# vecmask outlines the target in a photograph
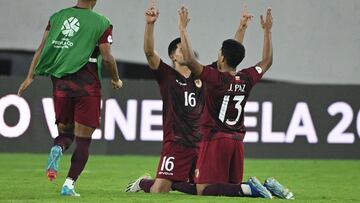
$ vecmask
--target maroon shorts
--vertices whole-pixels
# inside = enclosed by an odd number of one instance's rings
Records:
[[[197,152],[198,154],[197,148],[189,148],[173,142],[168,142],[163,145],[163,150],[162,150],[158,167],[157,172],[156,178],[166,179],[173,181],[188,181],[193,182],[194,173],[197,156]]]
[[[243,174],[244,157],[243,150],[243,141],[230,138],[216,138],[212,140],[205,140],[200,143],[200,149],[196,166],[195,175],[195,183],[200,184],[206,184],[227,183],[238,184],[242,182]]]
[[[56,118],[56,124],[60,123],[65,124],[73,124],[75,121],[83,125],[95,128],[100,128],[100,104],[101,100],[100,97],[93,96],[85,97],[58,97],[54,96],[54,103]]]

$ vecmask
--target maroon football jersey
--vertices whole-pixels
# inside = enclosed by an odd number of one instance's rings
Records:
[[[192,74],[187,78],[186,78],[170,66],[161,61],[158,69],[153,71],[158,84],[160,88],[160,91],[163,102],[163,143],[173,141],[187,147],[196,147],[201,137],[199,133],[200,119],[204,106],[204,99],[202,83],[199,79],[195,82],[196,78]]]
[[[245,134],[244,119],[244,108],[252,88],[262,77],[262,71],[260,67],[252,67],[239,71],[235,76],[227,72],[220,72],[217,68],[217,64],[213,63],[212,65],[204,67],[203,71],[200,76],[200,78],[204,83],[206,95],[205,98],[205,105],[203,119],[202,117],[201,131],[205,138],[209,138],[215,134],[210,133],[210,131],[214,131]]]

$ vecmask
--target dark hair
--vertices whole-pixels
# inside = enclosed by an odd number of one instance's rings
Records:
[[[168,49],[168,54],[170,58],[172,54],[176,51],[177,47],[178,44],[181,43],[181,38],[179,37],[175,39],[169,44]]]
[[[237,41],[233,39],[228,39],[228,40],[223,41],[221,50],[227,64],[228,65],[235,69],[242,61],[244,59],[245,55],[245,49],[243,45]]]

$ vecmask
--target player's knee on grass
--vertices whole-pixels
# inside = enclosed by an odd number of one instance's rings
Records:
[[[68,124],[58,123],[57,128],[58,128],[58,132],[60,133],[64,133],[73,134],[74,132],[74,124]]]
[[[151,193],[168,193],[171,189],[172,181],[164,179],[156,179],[153,185],[150,190]]]
[[[197,195],[203,195],[203,190],[209,185],[207,184],[197,184],[196,187],[197,191]]]

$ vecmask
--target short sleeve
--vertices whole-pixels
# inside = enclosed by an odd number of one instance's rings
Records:
[[[204,66],[203,69],[202,73],[201,73],[199,78],[203,81],[210,84],[210,85],[214,86],[218,86],[222,85],[222,77],[221,73],[217,70],[218,69],[213,67],[215,66],[209,65],[208,66]]]
[[[171,75],[173,71],[174,71],[172,67],[165,63],[161,60],[160,61],[159,67],[155,70],[152,70],[153,74],[154,74],[155,78],[160,86],[164,85]]]
[[[245,75],[250,79],[251,85],[252,86],[256,85],[257,82],[262,79],[263,73],[262,68],[258,66],[252,66],[254,67],[247,68],[240,71],[240,73]]]
[[[107,43],[111,44],[113,43],[113,39],[112,35],[113,27],[111,26],[109,26],[105,31],[102,36],[101,36],[99,40],[99,44]]]

